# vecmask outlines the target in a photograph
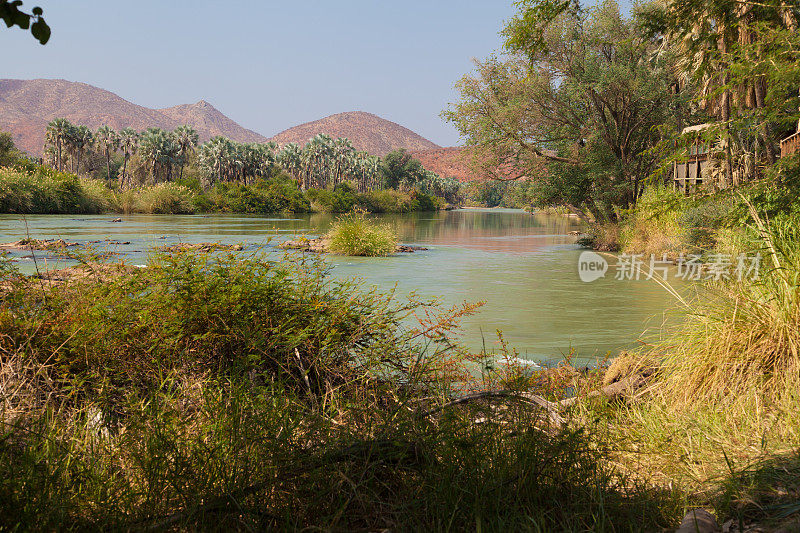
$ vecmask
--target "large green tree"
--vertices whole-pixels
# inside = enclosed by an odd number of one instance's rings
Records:
[[[0,131],[0,167],[5,166],[9,166],[15,163],[21,156],[14,144],[12,135],[9,133]]]
[[[506,42],[503,55],[478,62],[476,73],[460,80],[461,100],[444,113],[473,148],[475,163],[491,170],[502,168],[513,178],[526,177],[537,182],[540,203],[563,204],[585,217],[588,210],[597,219],[615,219],[620,208],[626,208],[637,200],[658,159],[647,151],[661,138],[657,126],[666,122],[674,96],[670,90],[671,75],[669,54],[658,54],[657,42],[641,27],[638,20],[623,17],[617,3],[607,0],[588,10],[574,3],[549,0],[520,0],[518,13],[503,30]]]

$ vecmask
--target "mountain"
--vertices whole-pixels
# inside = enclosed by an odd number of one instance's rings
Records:
[[[520,169],[509,164],[495,170],[494,175],[490,175],[474,168],[472,162],[475,152],[469,147],[447,147],[437,149],[417,151],[412,151],[411,155],[422,163],[425,168],[445,177],[453,178],[463,182],[481,180],[501,178],[508,179],[518,179],[523,173]],[[534,172],[545,172],[545,166],[541,162]]]
[[[396,149],[404,148],[410,151],[433,150],[441,147],[400,125],[367,112],[356,111],[336,114],[325,118],[290,128],[269,139],[281,145],[291,142],[303,145],[311,138],[320,133],[325,133],[334,138],[345,137],[349,139],[357,150],[365,151],[373,155],[383,156]]]
[[[173,120],[178,124],[189,124],[199,131],[208,132],[208,138],[219,135],[241,142],[263,142],[267,139],[260,134],[244,128],[222,113],[203,99],[194,104],[185,104],[157,110],[164,115]],[[202,133],[200,140],[204,140]]]
[[[183,124],[189,124],[197,130],[201,141],[220,135],[242,142],[263,142],[266,138],[237,124],[205,101],[163,109],[152,109],[134,104],[113,93],[87,84],[62,80],[41,79],[31,80],[0,79],[0,130],[12,132],[17,147],[33,155],[39,155],[42,151],[47,123],[55,117],[64,117],[77,124],[84,124],[93,129],[105,124],[118,130],[128,126],[138,131],[153,127],[172,129]]]

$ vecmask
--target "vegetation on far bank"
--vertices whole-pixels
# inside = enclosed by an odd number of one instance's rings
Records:
[[[397,213],[438,210],[449,205],[440,198],[412,189],[407,191],[390,189],[359,192],[344,182],[333,190],[321,189],[300,190],[291,177],[279,171],[270,177],[257,179],[252,184],[230,183],[219,183],[209,188],[203,188],[196,179],[187,178],[173,182],[165,182],[122,191],[116,190],[101,179],[78,177],[70,173],[56,171],[43,166],[29,164],[22,168],[0,168],[0,213],[38,214],[152,213],[165,214],[218,213],[239,213],[258,214],[319,212],[346,213],[356,209],[376,213]]]

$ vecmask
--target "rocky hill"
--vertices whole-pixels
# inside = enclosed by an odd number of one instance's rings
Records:
[[[336,114],[319,120],[303,124],[286,130],[269,139],[281,145],[291,142],[303,145],[311,138],[320,133],[325,133],[335,138],[344,137],[349,138],[357,150],[369,152],[374,155],[383,156],[395,149],[404,148],[410,151],[420,151],[440,148],[439,146],[404,127],[370,113],[358,111]]]
[[[113,93],[87,84],[62,80],[39,79],[33,80],[0,79],[0,130],[12,132],[17,147],[33,155],[38,155],[42,153],[46,124],[55,117],[64,117],[77,124],[84,124],[94,129],[105,124],[118,130],[128,126],[140,131],[150,127],[172,129],[182,124],[189,124],[198,131],[201,141],[220,135],[242,142],[260,142],[267,139],[257,133],[242,127],[205,101],[163,109],[152,109],[134,104]]]

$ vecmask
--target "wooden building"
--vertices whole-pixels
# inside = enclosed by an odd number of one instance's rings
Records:
[[[688,158],[682,161],[677,161],[673,163],[673,185],[679,190],[687,194],[698,191],[704,180],[704,171],[711,163],[711,159],[714,151],[710,147],[708,141],[703,139],[702,132],[710,126],[710,124],[702,124],[685,128],[682,132],[685,135],[693,135],[693,141],[689,148],[689,153]]]
[[[786,157],[790,155],[795,153],[800,152],[800,127],[797,132],[790,136],[782,140],[780,144],[781,154],[781,158]]]

